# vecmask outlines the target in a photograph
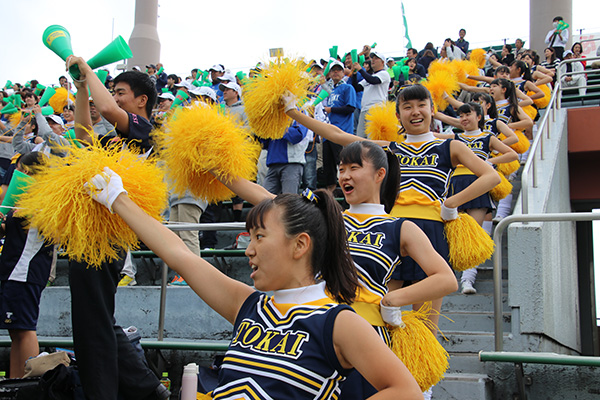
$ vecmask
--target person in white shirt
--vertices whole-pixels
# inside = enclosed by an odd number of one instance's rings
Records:
[[[563,22],[563,18],[560,16],[558,16],[553,19],[553,27],[546,36],[545,41],[548,47],[554,48],[557,58],[562,60],[565,47],[569,38],[569,32],[567,28],[562,28],[560,23]]]
[[[385,58],[381,53],[371,50],[370,55],[372,73],[368,72],[357,62],[353,64],[353,73],[351,79],[351,83],[357,92],[364,91],[361,104],[361,110],[356,135],[365,138],[366,136],[365,130],[366,116],[370,108],[375,105],[384,102],[387,98],[391,78],[385,69]],[[357,77],[357,73],[360,73],[364,79],[358,83]]]
[[[561,64],[559,67],[559,73],[561,84],[567,87],[578,87],[580,97],[586,95],[586,88],[581,86],[585,86],[587,82],[585,74],[569,75],[564,75],[565,73],[576,72],[583,72],[584,68],[581,62],[575,61],[576,62]],[[564,51],[564,59],[568,60],[573,58],[573,54],[571,50]]]

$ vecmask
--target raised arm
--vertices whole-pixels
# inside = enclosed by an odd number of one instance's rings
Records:
[[[295,108],[294,108],[286,112],[288,116],[310,130],[326,139],[338,144],[345,146],[356,141],[365,139],[345,132],[333,125],[318,121],[304,114]]]
[[[510,128],[503,122],[499,120],[496,120],[496,125],[498,132],[503,133],[506,138],[501,142],[503,143],[510,146],[511,145],[517,143],[519,140],[517,136],[514,131]]]
[[[513,123],[508,124],[508,127],[514,130],[524,130],[532,127],[533,126],[533,122],[529,116],[525,113],[521,107],[518,107],[518,113],[519,121],[511,122]]]
[[[91,120],[89,103],[88,90],[87,84],[84,82],[79,82],[75,81],[75,85],[77,89],[75,104],[75,125],[74,127],[76,139],[85,144],[92,144],[92,138],[90,133],[93,129],[93,125]]]
[[[158,221],[148,215],[129,198],[123,188],[121,178],[106,167],[104,172],[95,176],[88,184],[94,199],[119,215],[148,247],[153,251],[171,268],[180,274],[194,291],[214,310],[233,324],[244,301],[254,290],[250,286],[226,276],[200,257],[190,251],[181,239]],[[114,199],[112,204],[109,199]]]
[[[129,132],[129,117],[126,111],[120,108],[109,92],[89,66],[81,57],[71,56],[67,60],[67,69],[74,64],[78,65],[81,75],[80,79],[86,82],[89,88],[96,107],[101,115],[112,124],[116,126],[119,131],[125,133]]]

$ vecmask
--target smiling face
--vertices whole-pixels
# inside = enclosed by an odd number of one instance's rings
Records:
[[[473,131],[477,129],[478,129],[478,123],[481,118],[481,117],[477,115],[477,113],[473,111],[471,111],[467,113],[461,113],[459,117],[460,123],[462,127],[465,131]]]
[[[380,204],[380,190],[382,182],[385,176],[385,168],[380,168],[376,170],[372,162],[363,157],[361,161],[362,165],[358,163],[340,163],[339,168],[339,183],[348,204],[358,204],[365,203]]]
[[[433,110],[433,107],[429,99],[424,99],[420,100],[405,100],[400,102],[398,108],[399,113],[398,117],[407,134],[421,134],[429,132]]]
[[[490,94],[494,99],[496,101],[504,100],[506,97],[505,95],[506,89],[501,86],[497,84],[491,84],[490,87]]]
[[[275,206],[264,214],[263,226],[250,229],[250,243],[245,252],[252,270],[250,277],[254,282],[256,289],[262,291],[268,291],[286,289],[304,286],[314,283],[314,279],[310,278],[310,269],[294,268],[294,263],[298,236],[289,238],[286,232],[282,221],[282,208]]]

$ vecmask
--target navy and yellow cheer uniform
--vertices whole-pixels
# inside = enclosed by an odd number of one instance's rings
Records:
[[[340,384],[352,370],[344,369],[339,362],[334,349],[333,340],[333,328],[336,317],[342,310],[352,310],[349,306],[334,303],[325,293],[325,282],[316,285],[295,289],[276,291],[273,297],[257,292],[249,296],[242,306],[235,321],[232,340],[225,356],[219,375],[219,384],[212,394],[214,400],[235,399],[337,399],[340,392]],[[295,295],[303,299],[301,303],[296,303]]]
[[[500,133],[499,129],[497,127],[498,118],[493,119],[486,115],[485,118],[484,128],[484,132],[490,133],[496,137],[498,137]]]
[[[391,347],[390,335],[380,314],[380,302],[387,292],[387,285],[395,269],[401,264],[400,245],[400,236],[402,225],[405,219],[392,217],[386,213],[382,204],[360,204],[351,206],[343,214],[349,249],[354,263],[357,269],[360,286],[352,308],[372,325],[386,344]],[[365,380],[357,371],[353,371],[343,386],[340,399],[344,400],[359,399],[364,399],[376,393],[376,389]]]
[[[455,134],[455,139],[464,143],[468,147],[481,159],[485,161],[490,157],[490,140],[492,136],[489,132],[481,132],[480,129],[470,133],[466,133]],[[449,194],[453,195],[463,190],[476,180],[477,176],[466,167],[462,165],[458,165],[451,179]],[[494,208],[489,192],[482,195],[458,207],[459,210],[465,210],[479,208],[486,208],[490,210]]]
[[[496,102],[497,107],[498,119],[508,125],[509,124],[514,121],[513,120],[512,109],[513,108],[511,104],[509,104],[507,100],[503,100]]]
[[[396,202],[390,214],[395,217],[403,217],[415,223],[428,237],[436,251],[448,262],[448,244],[444,234],[444,225],[440,216],[441,203],[446,199],[450,178],[454,170],[452,163],[450,147],[451,140],[433,139],[422,142],[416,142],[408,143],[410,135],[406,141],[401,143],[391,142],[390,149],[398,158],[402,170],[400,189]],[[405,257],[401,267],[393,273],[392,278],[397,280],[416,281],[424,279],[426,275],[417,263],[410,257]]]

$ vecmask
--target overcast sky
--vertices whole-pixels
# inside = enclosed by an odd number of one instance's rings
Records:
[[[361,13],[360,7],[349,2],[304,0],[300,1],[270,0],[211,2],[192,0],[159,0],[158,31],[162,46],[161,59],[167,72],[185,76],[194,67],[205,69],[220,62],[233,71],[246,70],[267,57],[269,48],[283,47],[287,56],[300,56],[310,58],[326,58],[329,46],[338,45],[341,53],[377,41],[377,49],[387,56],[402,56],[406,53],[399,0],[381,0],[364,5],[377,8],[377,13]],[[60,24],[71,33],[73,50],[76,54],[88,59],[110,42],[113,36],[121,35],[128,40],[134,26],[135,0],[52,0],[0,0],[3,21],[2,60],[0,64],[0,86],[8,80],[23,83],[34,78],[45,84],[56,83],[58,77],[64,73],[64,63],[42,44],[41,36],[47,25]],[[445,0],[416,1],[408,0],[404,2],[413,48],[422,49],[429,40],[439,47],[446,37],[457,38],[459,28],[465,27],[472,48],[485,44],[502,44],[502,39],[529,38],[529,8],[524,0],[505,0],[501,2],[488,2],[465,0],[455,7]],[[569,21],[573,29],[585,28],[588,33],[600,32],[600,0],[573,0],[573,21]]]

